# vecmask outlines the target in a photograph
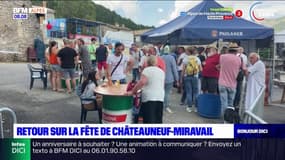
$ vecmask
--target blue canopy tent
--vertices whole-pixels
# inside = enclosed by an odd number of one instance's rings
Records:
[[[233,15],[233,19],[229,20],[225,20],[209,19],[208,15],[197,15],[197,13],[210,13],[210,8],[224,8],[220,4],[213,0],[205,0],[200,3],[196,6],[188,11],[186,15],[181,15],[168,23],[149,31],[145,33],[141,36],[142,41],[146,43],[163,43],[168,42],[172,44],[207,44],[220,39],[227,40],[238,40],[261,39],[265,39],[273,36],[275,31],[271,28],[266,27],[241,18],[239,18]]]

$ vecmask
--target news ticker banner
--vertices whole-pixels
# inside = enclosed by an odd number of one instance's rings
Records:
[[[175,157],[174,159],[185,159],[185,157],[196,159],[203,159],[219,155],[219,160],[247,160],[244,157],[261,156],[264,152],[269,158],[273,156],[283,160],[285,159],[285,125],[272,124],[268,125],[224,124],[127,124],[118,124],[114,125],[98,124],[14,124],[14,139],[4,139],[0,140],[0,159],[7,160],[51,159],[70,159],[99,159],[153,159]],[[261,159],[260,157],[256,157],[253,159]]]
[[[131,138],[142,139],[151,139],[155,138],[168,139],[221,139],[246,138],[285,138],[285,124],[269,124],[265,125],[253,124],[126,124],[118,124],[114,125],[106,124],[14,124],[13,134],[14,138],[25,138],[48,139],[64,138],[65,139],[71,138],[72,139],[119,139],[127,139]]]
[[[285,148],[285,139],[278,139],[268,138],[262,139],[251,138],[247,139],[4,139],[0,140],[0,160],[41,160],[45,159],[54,160],[104,160],[108,159],[123,160],[131,160],[129,159],[141,160],[176,159],[174,160],[195,159],[200,159],[202,160],[211,158],[217,160],[284,160],[285,156],[284,152]]]

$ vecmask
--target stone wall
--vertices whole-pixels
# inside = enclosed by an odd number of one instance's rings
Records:
[[[42,33],[35,14],[29,14],[28,20],[13,20],[12,16],[13,14],[13,8],[20,8],[22,7],[29,8],[33,7],[31,1],[0,1],[0,22],[1,20],[0,27],[0,62],[21,61],[27,61],[26,54],[26,50],[28,46],[32,45],[36,35],[42,35]]]

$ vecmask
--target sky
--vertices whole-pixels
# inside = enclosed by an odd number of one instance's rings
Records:
[[[121,1],[115,0],[111,1],[107,0],[103,1],[97,0],[92,0],[97,4],[103,5],[111,10],[124,17],[129,18],[135,22],[135,23],[140,24],[157,27],[166,23],[172,20],[181,14],[179,13],[190,9],[201,2],[201,0],[167,0],[155,1],[145,0]],[[285,1],[262,1],[262,3],[255,7],[255,10],[257,17],[261,17],[267,19],[271,19],[285,16],[284,8],[285,4]],[[216,1],[225,7],[231,7],[235,10],[242,10],[243,14],[243,18],[250,20],[249,11],[250,7],[257,1],[229,1],[231,0],[225,1]]]

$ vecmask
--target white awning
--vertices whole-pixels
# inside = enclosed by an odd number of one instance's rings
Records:
[[[274,39],[275,43],[285,43],[285,30],[284,30],[280,32],[279,32],[274,35]]]

